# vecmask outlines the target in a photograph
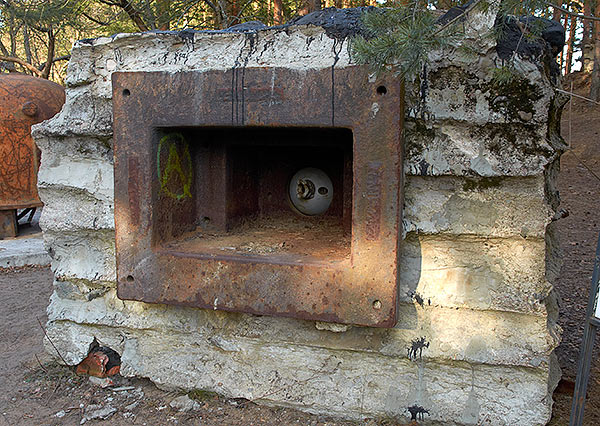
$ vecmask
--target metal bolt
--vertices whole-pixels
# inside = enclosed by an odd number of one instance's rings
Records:
[[[26,115],[30,117],[34,117],[38,112],[38,106],[33,102],[26,102],[22,107],[22,112]]]
[[[315,186],[313,182],[308,179],[300,179],[298,182],[297,191],[298,197],[305,200],[312,199],[315,193]]]

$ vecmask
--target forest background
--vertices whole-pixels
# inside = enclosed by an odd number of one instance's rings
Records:
[[[106,36],[123,32],[139,32],[155,30],[208,29],[222,29],[244,22],[258,20],[267,25],[280,25],[296,17],[327,7],[345,8],[363,6],[402,8],[417,6],[431,10],[444,10],[463,4],[466,0],[389,0],[384,2],[380,0],[0,0],[0,73],[11,72],[22,72],[62,83],[65,77],[71,46],[78,39]],[[595,74],[600,74],[600,0],[547,1],[515,2],[520,6],[513,8],[516,15],[520,10],[561,22],[567,35],[567,43],[558,58],[562,71],[565,75],[577,70],[592,73],[595,61],[598,65]],[[600,77],[592,81],[591,96],[600,101]],[[536,4],[534,9],[528,3]]]

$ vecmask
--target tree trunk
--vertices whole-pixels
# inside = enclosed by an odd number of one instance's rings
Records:
[[[17,56],[16,49],[17,51],[17,33],[18,29],[16,27],[16,23],[12,15],[9,21],[9,26],[10,48],[10,52],[11,56]]]
[[[224,29],[228,27],[228,17],[226,13],[227,8],[226,7],[225,0],[211,1],[213,0],[204,0],[208,6],[213,12],[214,25],[214,29]]]
[[[562,12],[559,9],[555,8],[554,7],[553,17],[552,15],[552,20],[559,22],[561,21]]]
[[[588,20],[583,20],[583,26],[582,45],[588,44],[591,38],[592,28],[592,22]],[[584,0],[583,5],[583,14],[589,17],[592,13],[592,9],[591,4],[592,0]]]
[[[575,33],[577,25],[577,19],[575,16],[571,16],[570,18],[569,37],[567,43],[567,49],[565,71],[566,76],[571,73],[573,53],[575,42]]]
[[[157,24],[157,28],[163,31],[167,31],[170,29],[171,11],[171,0],[157,0],[156,6]]]
[[[581,70],[584,71],[590,71],[589,66],[591,62],[590,59],[590,52],[592,48],[591,44],[593,39],[592,34],[593,23],[589,20],[583,19],[582,22],[583,32],[582,30],[581,47],[581,56],[580,60],[582,65]],[[592,0],[583,0],[583,14],[589,16],[592,14],[592,9],[591,4]]]
[[[45,65],[41,72],[41,77],[45,79],[49,78],[53,63],[54,56],[55,50],[55,35],[51,27],[48,31],[48,41],[47,60]]]
[[[129,0],[120,0],[119,5],[128,15],[132,21],[133,21],[140,31],[144,32],[150,30],[146,24],[143,20],[138,10],[135,9]]]
[[[453,1],[451,0],[439,0],[437,6],[438,9],[447,10],[449,10],[453,5]]]
[[[241,20],[239,14],[240,14],[240,10],[239,5],[237,0],[230,0],[228,11],[227,15],[229,16],[229,25],[235,25],[241,23]]]
[[[564,15],[560,15],[565,19],[563,20],[559,19],[558,22],[562,22],[561,23],[564,29],[565,34],[568,34],[569,15],[565,14]],[[559,65],[562,72],[563,68],[563,67],[565,63],[565,53],[564,46],[560,53],[559,60]],[[565,2],[561,2],[558,4],[560,4],[564,7],[565,6]]]
[[[150,30],[158,30],[157,20],[154,8],[153,9],[149,0],[146,0],[140,7],[139,12],[141,17],[143,21]],[[128,0],[130,3],[131,5],[131,0]]]
[[[7,21],[9,26],[10,44],[10,51],[3,45],[0,39],[0,50],[3,56],[8,57],[14,57],[15,55],[14,53],[16,49],[16,44],[14,36],[13,37],[14,30],[12,29],[14,25],[14,21],[11,16]],[[7,71],[12,72],[16,72],[15,66],[15,62],[11,61],[7,61],[3,60],[5,62],[4,67]]]
[[[594,21],[594,64],[592,74],[591,84],[590,91],[590,98],[596,101],[600,101],[600,21]],[[600,16],[600,1],[596,1],[595,13],[593,14],[596,16]]]
[[[23,25],[23,41],[26,58],[26,61],[30,64],[32,64],[32,57],[29,32],[27,25]]]
[[[274,0],[273,3],[273,21],[275,25],[282,25],[284,22],[284,18],[283,1],[281,0]]]
[[[321,9],[321,0],[304,0],[304,2],[302,6],[298,9],[298,14],[301,15],[305,15],[307,14]]]

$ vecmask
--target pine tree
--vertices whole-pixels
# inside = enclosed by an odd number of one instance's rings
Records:
[[[355,38],[351,45],[351,54],[354,61],[360,64],[369,64],[377,71],[384,69],[391,69],[398,74],[409,78],[419,73],[427,61],[430,52],[451,45],[456,45],[463,37],[462,26],[458,25],[465,14],[476,8],[486,10],[491,6],[498,8],[500,14],[505,16],[530,15],[548,10],[547,2],[540,0],[528,0],[524,1],[510,0],[495,1],[477,0],[467,3],[460,14],[444,22],[438,21],[435,7],[439,2],[420,0],[413,0],[399,4],[396,8],[369,12],[364,14],[363,23],[366,35]],[[522,30],[527,37],[539,37],[543,28],[534,24]],[[502,37],[502,27],[498,26],[495,36]]]

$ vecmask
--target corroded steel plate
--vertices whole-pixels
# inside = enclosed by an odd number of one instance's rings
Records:
[[[37,192],[37,174],[40,158],[39,152],[31,136],[31,126],[50,118],[59,112],[65,101],[65,95],[63,87],[47,80],[18,74],[2,74],[0,78],[0,210],[34,207],[42,205]]]
[[[396,322],[399,241],[401,237],[403,88],[400,80],[391,76],[374,79],[363,66],[342,69],[298,71],[282,68],[253,68],[222,71],[168,73],[158,72],[114,73],[113,78],[114,135],[118,296],[123,299],[371,326],[392,327]],[[223,219],[231,212],[254,208],[248,200],[228,197],[232,188],[215,184],[204,187],[202,182],[230,182],[213,177],[239,172],[239,167],[250,167],[241,160],[213,154],[219,150],[219,135],[248,135],[264,126],[287,130],[289,137],[274,139],[283,145],[297,133],[317,136],[320,128],[335,135],[350,133],[350,170],[342,173],[350,177],[345,197],[338,207],[349,213],[343,219],[350,231],[347,245],[339,244],[325,232],[314,234],[313,249],[301,255],[283,251],[243,252],[209,239],[194,239],[193,225],[220,212]],[[212,220],[225,231],[223,238],[236,238],[229,222]],[[208,133],[213,141],[211,151],[199,141]],[[264,151],[266,156],[280,148],[275,141],[273,147]],[[312,222],[307,222],[307,235],[311,230]]]

